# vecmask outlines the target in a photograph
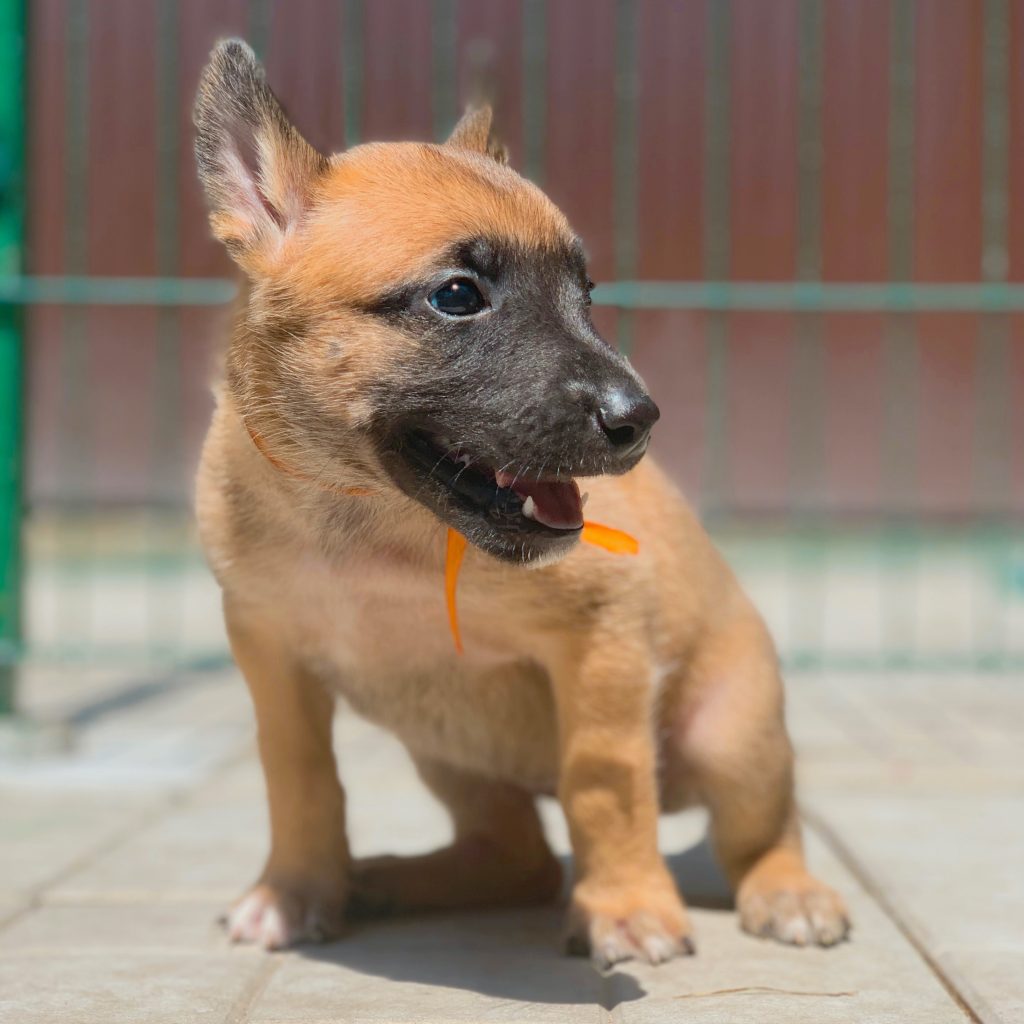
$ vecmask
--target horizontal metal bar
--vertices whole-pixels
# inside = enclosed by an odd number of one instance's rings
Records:
[[[593,292],[593,300],[596,305],[635,309],[681,309],[715,311],[751,311],[922,312],[937,311],[1024,312],[1024,285],[968,283],[929,284],[911,283],[723,282],[719,281],[689,282],[619,281],[600,285]]]
[[[54,276],[0,276],[0,305],[44,304],[61,305],[142,306],[216,306],[228,303],[237,295],[238,287],[232,280],[215,278]]]
[[[1024,312],[1024,284],[949,283],[945,284],[899,283],[733,282],[719,281],[697,282],[616,281],[599,285],[594,291],[594,304],[629,309],[671,309],[721,311],[944,312]],[[70,305],[213,306],[229,303],[239,293],[236,283],[229,279],[207,278],[51,276],[0,276],[0,305],[43,304]]]
[[[859,672],[898,671],[940,673],[959,673],[970,672],[1003,674],[1024,672],[1024,653],[1017,651],[1000,652],[978,651],[939,653],[922,653],[915,649],[896,649],[874,652],[867,652],[794,649],[780,654],[786,672],[811,671]],[[26,663],[41,665],[88,661],[95,664],[137,666],[141,660],[150,665],[172,666],[180,672],[217,670],[232,665],[230,652],[211,649],[188,653],[172,647],[83,643],[52,646],[45,644],[22,650],[15,645],[0,645],[0,664]]]

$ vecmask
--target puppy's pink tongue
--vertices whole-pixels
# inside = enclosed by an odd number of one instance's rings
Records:
[[[553,529],[572,530],[580,529],[583,525],[583,508],[580,493],[575,481],[568,482],[517,480],[513,484],[511,474],[501,473],[498,477],[498,486],[511,486],[524,501],[523,514]]]

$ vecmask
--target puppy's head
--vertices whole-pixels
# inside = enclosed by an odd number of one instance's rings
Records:
[[[228,353],[227,387],[248,423],[282,459],[320,480],[399,489],[483,549],[501,558],[528,561],[556,556],[571,549],[583,522],[575,477],[626,472],[642,457],[658,411],[634,370],[596,334],[589,313],[589,282],[581,246],[563,216],[541,192],[504,165],[504,154],[490,142],[490,111],[467,113],[446,144],[370,144],[327,158],[308,145],[285,117],[249,47],[230,40],[217,46],[201,81],[195,112],[199,170],[211,208],[212,228],[250,279],[249,298]]]

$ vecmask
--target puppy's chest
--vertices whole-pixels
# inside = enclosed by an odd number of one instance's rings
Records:
[[[310,554],[290,566],[285,614],[296,646],[302,656],[331,669],[332,678],[343,693],[358,704],[364,691],[369,699],[387,701],[398,695],[391,691],[413,685],[426,686],[433,677],[470,677],[514,656],[498,636],[474,643],[464,656],[457,656],[446,607],[443,574],[398,559],[353,557],[336,564]]]

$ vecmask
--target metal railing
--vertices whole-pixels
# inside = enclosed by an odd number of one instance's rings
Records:
[[[1024,287],[1007,274],[1009,15],[1004,0],[984,3],[981,228],[983,257],[977,279],[945,283],[914,280],[915,21],[923,1],[893,0],[889,13],[886,280],[822,281],[823,19],[860,1],[799,4],[795,115],[795,270],[788,281],[732,280],[735,212],[729,188],[736,6],[726,0],[701,0],[684,6],[705,11],[700,280],[641,280],[641,136],[644,5],[619,0],[599,6],[610,18],[613,154],[609,162],[612,241],[595,304],[614,313],[612,331],[621,348],[642,359],[649,350],[643,317],[653,311],[700,315],[702,422],[698,437],[684,442],[700,449],[699,504],[712,528],[768,613],[789,664],[834,667],[1020,668],[1024,659],[1024,560],[1011,476],[1010,323],[1024,311]],[[182,199],[177,176],[189,143],[181,129],[182,6],[169,0],[154,4],[153,105],[157,152],[152,189],[154,250],[144,275],[129,277],[97,273],[89,260],[89,182],[107,171],[90,163],[91,19],[99,9],[85,0],[69,0],[61,29],[63,74],[61,273],[24,273],[24,4],[0,0],[0,65],[13,71],[0,95],[0,662],[0,712],[11,705],[12,666],[17,658],[182,661],[220,657],[225,647],[211,621],[210,585],[188,526],[188,456],[181,439],[183,315],[230,304],[237,286],[226,277],[182,276]],[[920,456],[912,436],[920,315],[977,313],[980,333],[972,486],[978,499],[965,514],[931,516],[916,494]],[[823,496],[824,322],[829,316],[864,313],[882,316],[885,425],[878,433],[883,495],[869,515],[835,510]],[[735,315],[791,314],[791,487],[785,504],[758,515],[737,501],[730,482],[737,454],[730,441],[730,396],[736,381]],[[131,509],[97,500],[86,376],[93,346],[89,316],[126,310],[152,311],[152,317],[123,343],[153,346],[147,384],[152,416],[124,429],[149,432],[155,457]],[[58,491],[35,499],[24,519],[24,458],[41,440],[23,435],[25,308],[53,316]],[[519,15],[521,80],[519,143],[523,171],[545,186],[566,187],[549,172],[552,119],[544,87],[557,39],[552,6],[543,0],[509,0]],[[373,132],[365,118],[373,55],[367,0],[332,5],[346,27],[337,44],[342,94],[339,139],[351,146]],[[430,28],[429,131],[442,138],[458,112],[457,19],[467,6],[457,0],[423,0]],[[267,51],[275,9],[267,0],[250,0],[244,32],[257,49]]]

